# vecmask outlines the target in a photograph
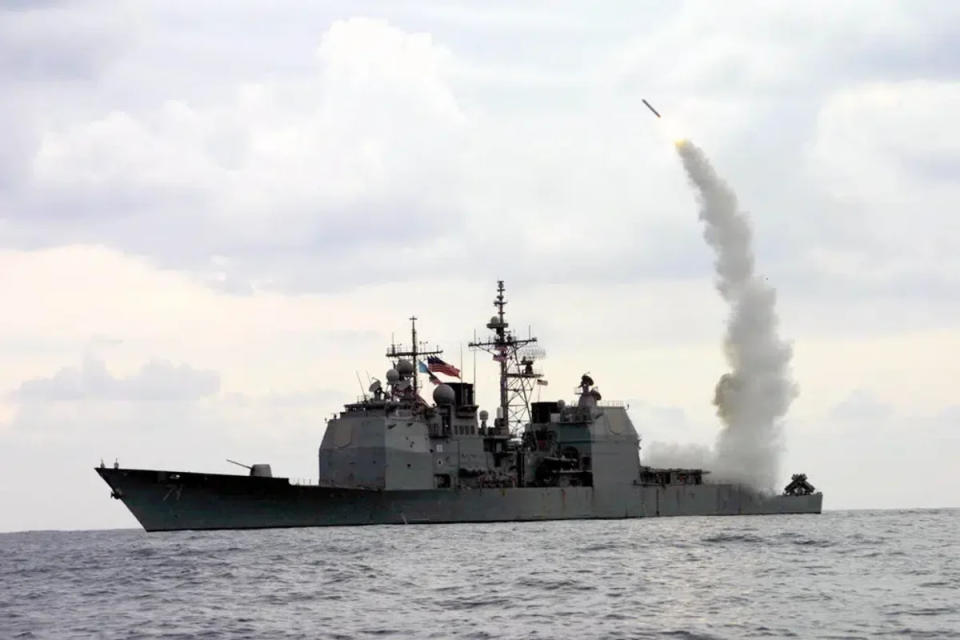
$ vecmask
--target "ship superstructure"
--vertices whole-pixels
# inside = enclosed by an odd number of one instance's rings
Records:
[[[319,476],[317,486],[292,485],[286,478],[274,478],[268,464],[253,465],[248,476],[99,467],[97,471],[147,530],[272,527],[425,522],[491,521],[763,513],[819,513],[823,501],[820,493],[792,490],[781,496],[767,496],[739,485],[708,483],[701,469],[656,469],[640,465],[638,434],[622,403],[604,403],[590,374],[581,375],[575,403],[533,400],[533,388],[544,376],[536,367],[536,337],[517,338],[507,324],[505,288],[500,280],[494,302],[497,312],[486,325],[493,335],[470,343],[470,347],[490,353],[499,366],[499,399],[495,419],[477,408],[473,384],[459,379],[460,371],[440,359],[441,351],[418,341],[416,318],[411,318],[411,344],[391,344],[385,355],[391,363],[384,383],[374,379],[367,393],[328,421],[319,450]],[[418,373],[426,373],[433,383],[432,404],[423,399]],[[435,370],[458,381],[440,382]]]

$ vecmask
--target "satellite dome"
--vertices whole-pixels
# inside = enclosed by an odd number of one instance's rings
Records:
[[[487,421],[489,417],[489,412],[485,410],[481,410],[478,415],[479,419],[482,421]]]
[[[455,392],[448,384],[440,384],[433,390],[433,398],[437,405],[449,405],[455,403]]]
[[[408,360],[402,359],[398,361],[396,368],[398,372],[402,375],[406,375],[414,373],[414,367],[412,362]]]
[[[491,317],[489,325],[490,324],[495,326],[499,325],[499,319],[497,315]]]
[[[399,373],[396,369],[392,368],[386,372],[386,379],[389,384],[394,384],[399,381],[400,377]]]
[[[557,401],[557,407],[562,410],[563,409],[565,408],[566,404],[564,400],[561,399]]]

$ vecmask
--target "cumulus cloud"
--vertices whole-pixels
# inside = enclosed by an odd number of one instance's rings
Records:
[[[561,255],[554,277],[589,277],[602,273],[629,277],[637,268],[658,271],[684,268],[681,251],[656,250],[682,244],[680,233],[636,252],[638,239],[603,237],[620,220],[635,220],[611,209],[611,220],[594,219],[592,234],[578,229],[584,208],[615,206],[613,184],[630,184],[630,165],[623,162],[619,178],[600,171],[601,186],[565,182],[569,160],[586,169],[611,151],[591,141],[588,159],[577,153],[551,129],[497,132],[484,117],[461,106],[449,78],[458,68],[451,53],[427,34],[405,31],[379,20],[353,19],[335,22],[320,39],[315,74],[285,83],[269,81],[239,85],[218,103],[203,105],[173,99],[137,113],[120,110],[44,132],[32,163],[30,188],[10,209],[10,237],[29,245],[69,242],[101,242],[147,256],[161,264],[194,271],[213,286],[239,292],[257,288],[330,289],[345,283],[399,279],[430,272],[466,253],[477,258],[460,264],[467,272],[506,261],[526,277],[543,277],[542,263]],[[500,242],[506,233],[527,248],[522,254]],[[590,131],[567,131],[587,143]],[[598,256],[586,257],[585,249],[601,249]],[[537,169],[537,162],[549,162],[548,170]],[[544,228],[545,217],[556,223]]]
[[[506,278],[517,324],[531,323],[551,352],[550,380],[575,379],[587,367],[600,374],[607,397],[642,397],[651,404],[636,415],[648,455],[659,442],[711,442],[715,433],[711,402],[722,313],[709,288],[710,267],[671,146],[639,101],[646,96],[711,149],[754,216],[763,273],[779,285],[785,331],[796,338],[797,379],[806,390],[787,429],[789,470],[812,470],[823,458],[809,440],[850,450],[876,436],[868,422],[829,413],[857,388],[896,407],[883,422],[889,432],[912,427],[906,416],[935,412],[955,400],[958,240],[950,212],[957,197],[953,113],[958,5],[864,1],[733,7],[704,2],[604,10],[563,1],[541,8],[366,4],[359,19],[322,4],[244,2],[188,7],[146,0],[120,10],[98,3],[6,3],[0,11],[0,118],[6,135],[0,149],[0,355],[0,438],[25,472],[56,454],[63,472],[50,487],[76,481],[75,460],[120,454],[148,466],[206,468],[223,457],[285,461],[310,476],[324,416],[357,394],[353,370],[382,370],[381,348],[412,312],[424,318],[424,332],[454,351],[475,318],[488,318],[491,280]],[[220,390],[202,395],[152,380],[143,367],[157,352],[195,372],[219,371]],[[61,368],[97,334],[122,340],[105,364]],[[99,484],[77,494],[77,526],[106,526],[94,516]],[[839,445],[824,434],[835,426],[859,435]],[[883,456],[880,442],[862,454],[866,468]],[[481,400],[496,388],[481,370]],[[864,490],[830,506],[862,504]],[[814,482],[834,492],[843,477]]]
[[[697,273],[694,240],[675,205],[682,186],[669,178],[669,160],[656,154],[656,136],[635,117],[641,91],[664,93],[671,113],[690,122],[715,123],[703,136],[715,148],[753,129],[767,111],[791,118],[792,87],[854,70],[836,62],[830,44],[857,42],[861,47],[893,40],[900,24],[904,43],[915,42],[925,24],[904,20],[894,4],[872,12],[865,23],[857,7],[845,11],[827,38],[811,49],[811,59],[792,55],[809,31],[821,32],[817,9],[751,10],[750,16],[697,4],[663,13],[661,29],[649,22],[640,36],[623,29],[619,46],[561,59],[542,56],[544,41],[531,46],[524,73],[530,77],[579,77],[576,91],[594,96],[589,102],[557,96],[549,86],[509,81],[518,68],[493,55],[484,57],[462,43],[407,24],[446,25],[458,18],[442,11],[391,12],[391,18],[355,18],[321,22],[313,31],[314,55],[302,48],[309,30],[298,25],[290,46],[277,41],[269,23],[263,26],[279,66],[297,73],[274,74],[240,56],[251,74],[245,79],[237,68],[207,68],[217,56],[187,66],[176,51],[144,48],[116,57],[101,92],[57,100],[57,93],[43,93],[42,109],[57,116],[34,124],[13,113],[14,131],[31,132],[10,156],[10,188],[0,192],[6,241],[22,248],[73,242],[101,243],[145,256],[163,266],[188,269],[215,288],[249,293],[261,288],[329,290],[345,283],[376,282],[435,272],[456,255],[474,255],[460,270],[484,270],[505,262],[524,279],[631,279]],[[178,18],[175,9],[148,7],[137,18],[156,30],[149,46],[174,45],[160,29]],[[760,87],[770,98],[761,103],[708,84],[709,79]],[[227,41],[195,24],[189,38],[204,38],[221,56],[240,55]],[[583,23],[572,6],[569,19],[544,22],[544,33],[569,30]],[[795,232],[777,248],[778,259],[787,260],[798,251]],[[811,115],[830,85],[825,79],[805,99]],[[281,20],[244,5],[240,14],[259,20]],[[121,23],[104,22],[114,41],[128,32]],[[811,117],[778,130],[806,131]],[[56,33],[34,37],[37,50]],[[150,84],[132,71],[155,72]],[[525,250],[504,246],[505,235]]]
[[[91,120],[45,131],[33,160],[30,189],[9,213],[8,222],[33,242],[103,242],[152,257],[161,263],[203,270],[212,255],[228,256],[228,268],[262,269],[261,279],[269,282],[272,262],[310,257],[315,266],[349,257],[349,252],[371,245],[415,244],[460,226],[456,195],[460,175],[458,146],[466,119],[442,76],[448,53],[427,34],[407,33],[378,20],[353,19],[334,23],[319,42],[316,73],[292,84],[258,83],[237,87],[227,102],[210,106],[172,100],[140,113],[115,110]]]
[[[336,389],[290,385],[281,390],[257,392],[222,391],[220,376],[217,372],[155,359],[147,362],[128,375],[113,375],[101,358],[88,353],[79,367],[63,367],[50,376],[25,380],[7,394],[5,399],[14,409],[4,427],[13,428],[3,435],[14,436],[20,434],[59,444],[73,442],[78,434],[92,442],[100,442],[109,437],[124,447],[135,447],[135,437],[147,437],[150,432],[171,437],[200,436],[213,445],[219,439],[233,443],[247,436],[257,443],[272,439],[279,450],[286,450],[288,446],[281,438],[321,437],[322,416],[353,399],[352,395]]]
[[[154,360],[128,375],[112,374],[100,359],[89,356],[80,367],[65,367],[51,376],[25,381],[5,399],[14,406],[8,418],[0,413],[0,449],[6,470],[15,476],[27,476],[41,466],[45,471],[32,483],[30,491],[0,489],[0,531],[63,527],[80,528],[137,527],[128,512],[107,497],[106,487],[91,469],[101,461],[117,459],[126,467],[178,469],[224,473],[238,472],[224,458],[272,464],[275,475],[301,479],[316,478],[316,449],[323,435],[323,415],[352,397],[339,391],[316,388],[254,394],[233,392],[219,393],[219,377],[215,372]]]
[[[84,13],[64,4],[6,19],[56,23],[39,17],[49,11],[73,12],[63,23],[99,24],[110,62],[93,64],[100,88],[71,87],[51,71],[42,87],[27,90],[19,79],[15,99],[1,116],[16,136],[0,153],[0,228],[7,246],[34,247],[80,242],[102,244],[150,258],[155,264],[189,271],[213,288],[247,294],[260,290],[330,291],[362,283],[393,281],[435,273],[455,261],[463,278],[506,268],[510,277],[533,281],[630,281],[692,276],[703,271],[693,231],[682,213],[682,189],[651,123],[636,118],[640,95],[656,93],[671,116],[699,126],[695,133],[714,149],[739,148],[760,127],[776,135],[750,138],[749,145],[766,160],[722,158],[724,165],[749,169],[756,192],[773,183],[802,194],[814,208],[824,203],[795,175],[797,158],[774,152],[776,143],[798,147],[815,124],[819,106],[839,82],[871,73],[851,56],[836,57],[836,47],[850,47],[857,55],[881,57],[947,40],[945,15],[909,16],[895,4],[846,6],[824,35],[818,7],[728,9],[697,3],[659,12],[656,20],[625,21],[584,14],[575,4],[550,20],[532,20],[535,12],[499,7],[483,21],[464,20],[470,10],[369,9],[375,17],[335,19],[316,8],[291,26],[282,10],[264,12],[255,5],[231,7],[231,19],[262,23],[256,43],[271,49],[272,66],[205,24],[225,18],[211,7],[183,32],[178,8],[146,3],[134,13],[103,21],[95,6]],[[758,220],[772,269],[797,264],[815,229],[796,214],[788,225]],[[469,45],[507,22],[531,36],[507,36],[503,47],[524,49],[523,61]],[[24,41],[35,58],[66,37],[36,30]],[[587,39],[582,56],[558,55],[553,43],[560,33]],[[931,273],[933,258],[901,269],[906,281]],[[116,49],[140,29],[152,35],[136,49]],[[931,171],[945,171],[950,161],[923,158]],[[919,58],[896,67],[901,75],[922,64]],[[767,208],[786,219],[794,213],[788,205]],[[587,46],[602,32],[604,47]],[[205,56],[189,55],[202,42]],[[812,286],[798,274],[794,286]]]
[[[162,360],[154,360],[145,364],[135,373],[127,377],[111,375],[103,360],[88,354],[79,367],[64,367],[50,377],[24,381],[13,394],[13,399],[22,402],[54,402],[87,399],[114,401],[149,402],[190,401],[217,394],[220,387],[220,375],[214,371],[195,369],[185,364],[178,365]]]
[[[944,212],[951,209],[957,197],[956,168],[960,166],[960,137],[950,115],[960,108],[960,82],[953,80],[917,80],[856,83],[825,98],[804,154],[807,179],[824,193],[815,242],[805,242],[791,269],[792,277],[824,296],[841,300],[852,296],[876,298],[882,296],[910,299],[897,313],[922,313],[931,299],[942,312],[952,313],[953,300],[949,293],[959,286],[960,263],[953,248],[960,242],[960,230]]]

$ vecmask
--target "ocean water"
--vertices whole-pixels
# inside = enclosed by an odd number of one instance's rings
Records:
[[[0,638],[628,638],[799,638],[960,637],[960,510],[826,512],[819,516],[698,517],[605,521],[360,527],[149,534],[136,530],[0,533]]]

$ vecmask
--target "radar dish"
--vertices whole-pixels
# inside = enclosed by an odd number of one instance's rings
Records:
[[[440,384],[433,390],[433,398],[437,405],[449,405],[455,403],[455,393],[452,387],[446,384]]]

